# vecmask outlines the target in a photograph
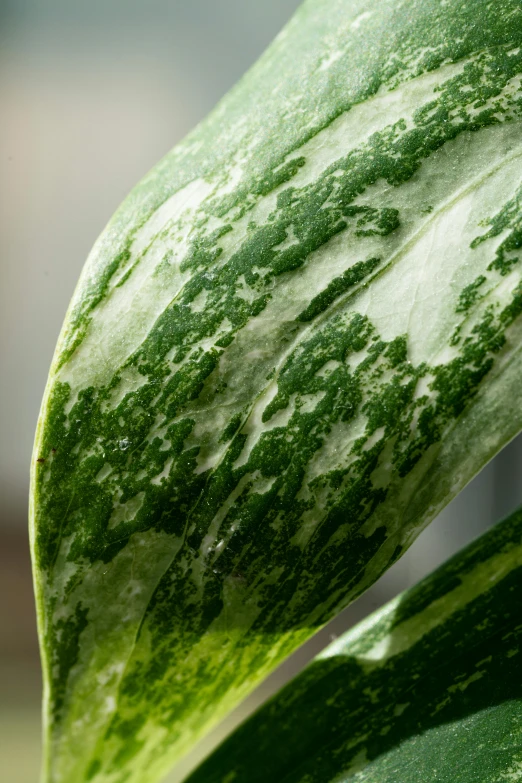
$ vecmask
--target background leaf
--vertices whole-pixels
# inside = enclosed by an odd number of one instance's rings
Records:
[[[153,782],[297,646],[374,581],[406,549],[421,529],[522,426],[517,398],[521,380],[522,285],[517,251],[520,244],[522,13],[519,3],[377,3],[317,0],[305,4],[267,53],[214,112],[133,191],[98,241],[82,275],[59,342],[43,404],[33,459],[32,536],[46,687],[47,744],[46,779],[120,783]]]
[[[522,773],[522,686],[520,680],[522,629],[520,594],[522,586],[522,513],[520,509],[430,575],[329,646],[298,676],[242,726],[189,778],[186,783],[231,783],[235,781],[291,783],[330,783],[334,781],[365,783],[424,783],[429,780],[444,783],[501,783],[519,780]]]

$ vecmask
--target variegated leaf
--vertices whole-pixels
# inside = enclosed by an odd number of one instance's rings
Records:
[[[522,169],[522,7],[515,1],[308,0],[260,61],[214,112],[133,191],[97,242],[82,275],[57,348],[39,422],[33,465],[32,533],[46,691],[46,782],[143,783],[154,781],[291,651],[376,579],[491,456],[522,427],[522,409],[516,402],[521,383],[522,281],[520,265]]]
[[[520,676],[522,645],[522,511],[518,511],[420,582],[329,646],[296,678],[240,728],[188,779],[186,783],[266,783],[413,783],[505,783],[522,780],[522,682]]]

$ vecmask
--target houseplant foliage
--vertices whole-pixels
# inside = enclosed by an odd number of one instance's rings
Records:
[[[270,780],[292,783],[330,783],[334,781],[365,783],[424,783],[431,780],[440,783],[502,783],[520,780],[522,772],[522,684],[520,680],[522,557],[522,514],[520,510],[442,566],[438,570],[329,646],[296,678],[240,728],[186,781],[190,783],[219,783],[232,780],[253,783]]]
[[[148,783],[155,781],[291,651],[371,584],[410,545],[419,531],[522,426],[522,412],[515,402],[521,381],[522,286],[517,253],[520,244],[522,9],[516,0],[489,2],[307,0],[257,64],[205,120],[136,187],[107,226],[88,259],[63,327],[42,405],[33,460],[31,529],[45,685],[45,782]]]

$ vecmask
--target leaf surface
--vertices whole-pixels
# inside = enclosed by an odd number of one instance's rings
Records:
[[[235,781],[287,783],[419,783],[503,783],[522,779],[522,686],[519,669],[522,650],[522,614],[519,601],[522,588],[522,511],[518,511],[420,582],[330,645],[297,677],[243,725],[188,779],[186,783],[231,783]]]
[[[298,645],[367,587],[406,549],[421,529],[522,426],[522,411],[516,402],[521,384],[522,281],[520,268],[522,169],[522,7],[514,0],[490,3],[307,1],[259,62],[200,126],[144,179],[126,200],[96,244],[81,277],[59,341],[43,403],[33,458],[31,524],[44,674],[47,748],[46,782],[152,783]]]

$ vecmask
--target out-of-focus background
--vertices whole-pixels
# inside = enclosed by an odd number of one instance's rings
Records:
[[[63,316],[87,252],[111,215],[134,184],[213,107],[265,48],[300,3],[295,0],[0,0],[0,780],[12,783],[31,783],[37,780],[40,755],[40,678],[27,537],[28,470],[34,429],[47,372]],[[513,509],[522,498],[517,481],[522,461],[522,445],[517,441],[510,445],[419,538],[408,554],[378,584],[289,660],[231,719],[236,721],[293,673],[335,635],[432,569],[498,518]],[[177,781],[198,755],[194,754],[168,781]],[[220,738],[217,732],[199,754]]]

